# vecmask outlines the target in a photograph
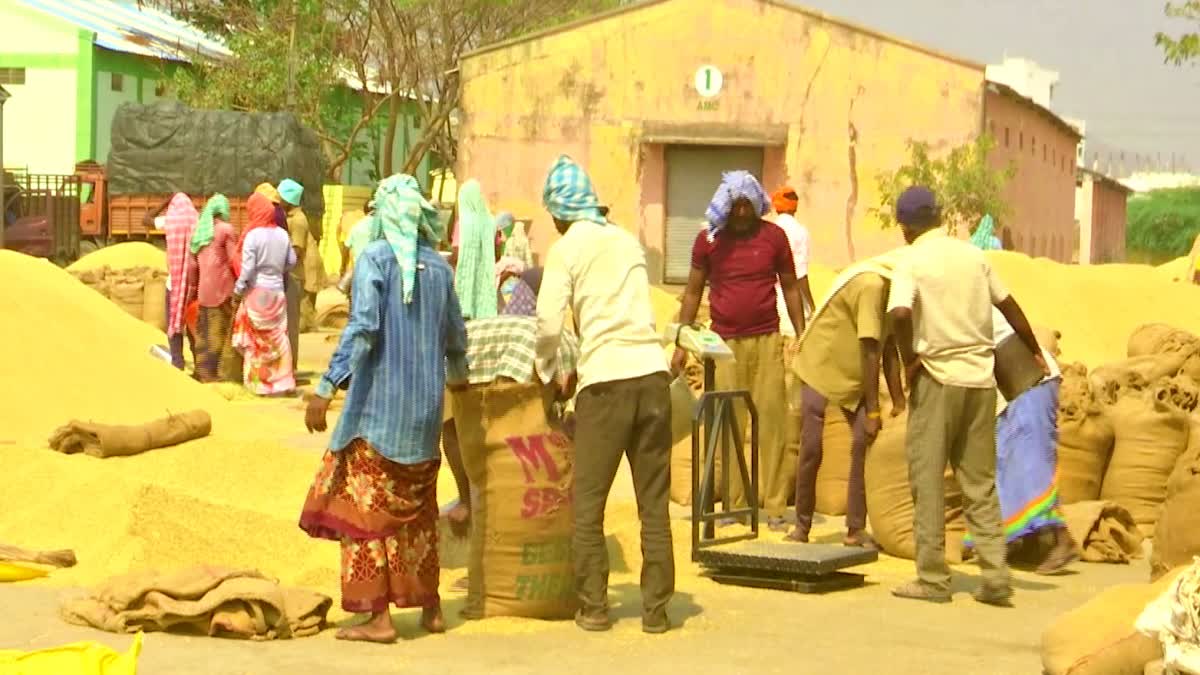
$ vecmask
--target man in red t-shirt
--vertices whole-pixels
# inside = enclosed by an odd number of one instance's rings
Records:
[[[708,225],[694,243],[690,276],[681,309],[681,323],[693,323],[707,283],[713,331],[722,337],[734,353],[734,363],[720,363],[716,375],[720,389],[748,389],[758,410],[760,462],[760,501],[771,530],[786,530],[784,518],[793,487],[796,457],[787,455],[785,441],[786,407],[783,345],[776,302],[776,283],[781,285],[790,320],[799,336],[805,330],[801,297],[789,244],[783,230],[763,220],[770,204],[759,182],[745,170],[726,173],[707,211]],[[735,478],[730,483],[730,495],[734,508],[746,507],[741,481]],[[674,372],[682,371],[687,354],[677,349],[672,362]],[[744,418],[739,423],[746,430]]]

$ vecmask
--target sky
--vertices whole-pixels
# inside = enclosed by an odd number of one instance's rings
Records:
[[[798,4],[983,64],[999,63],[1006,56],[1028,58],[1060,75],[1051,107],[1060,115],[1086,120],[1089,156],[1095,151],[1155,156],[1161,152],[1163,164],[1169,164],[1172,151],[1193,170],[1200,170],[1200,67],[1166,65],[1153,37],[1158,30],[1174,34],[1200,27],[1164,17],[1162,0],[799,0]]]

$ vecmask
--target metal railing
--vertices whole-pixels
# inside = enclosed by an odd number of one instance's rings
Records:
[[[62,261],[76,259],[79,254],[80,237],[79,226],[81,180],[75,175],[18,173],[9,173],[14,185],[9,186],[6,179],[5,213],[11,213],[17,221],[33,218],[46,218],[50,257]]]

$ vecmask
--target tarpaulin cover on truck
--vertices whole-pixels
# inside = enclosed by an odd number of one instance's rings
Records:
[[[149,105],[126,103],[119,107],[113,119],[107,172],[110,194],[167,194],[177,192],[206,196],[219,191],[231,197],[249,195],[259,183],[278,184],[283,178],[292,178],[305,186],[302,206],[309,218],[319,221],[324,209],[322,189],[324,161],[318,136],[290,113],[249,113],[215,110],[194,110],[176,101],[160,101]]]

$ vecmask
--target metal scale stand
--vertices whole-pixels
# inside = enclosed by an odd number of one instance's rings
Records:
[[[697,327],[681,327],[676,324],[668,327],[667,338],[698,358],[704,364],[705,392],[700,398],[692,415],[692,560],[704,568],[704,574],[719,583],[806,593],[821,593],[863,586],[865,575],[841,571],[847,568],[877,561],[878,553],[872,550],[840,546],[759,541],[759,479],[758,414],[750,393],[744,390],[717,391],[715,383],[715,362],[733,359],[733,353],[716,333]],[[736,478],[741,481],[748,507],[734,510],[729,500],[722,499],[719,511],[715,503],[718,495],[729,495],[732,470],[736,466]],[[717,535],[717,521],[747,518],[750,524],[750,533],[722,537]],[[750,453],[744,453],[744,439],[735,411],[739,402],[744,404],[750,423]],[[723,471],[721,492],[715,491],[718,453]]]

